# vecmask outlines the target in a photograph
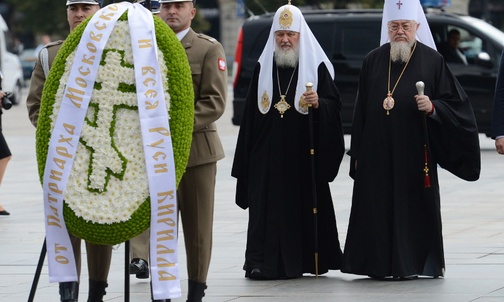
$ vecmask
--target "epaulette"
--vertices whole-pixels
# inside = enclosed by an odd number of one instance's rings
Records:
[[[198,37],[209,41],[213,43],[216,43],[217,41],[216,39],[210,36],[200,33],[196,35],[198,36]]]
[[[58,41],[53,41],[48,43],[43,47],[45,48],[49,48],[56,45],[62,44],[65,41],[63,40],[56,40]]]
[[[38,54],[39,56],[42,68],[43,68],[44,74],[47,77],[50,68],[49,59],[49,48],[53,47],[54,46],[62,44],[65,41],[61,40],[57,40],[57,41],[47,43]]]

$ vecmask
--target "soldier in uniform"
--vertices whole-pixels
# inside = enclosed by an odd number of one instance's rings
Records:
[[[112,247],[103,245],[97,245],[86,242],[86,246],[89,278],[89,287],[88,302],[102,302],[105,291],[111,261]],[[39,54],[31,79],[27,103],[27,108],[31,122],[36,128],[38,119],[43,87],[49,70],[54,59],[63,42],[64,41],[56,41],[46,45]],[[67,0],[66,4],[67,8],[67,18],[71,31],[80,23],[100,9],[102,0]],[[59,287],[60,297],[62,302],[77,302],[79,293],[79,282],[60,282]],[[81,239],[70,234],[74,254],[77,265],[78,274],[80,275],[81,249]]]
[[[221,116],[225,109],[227,86],[227,75],[225,55],[222,45],[214,38],[194,32],[190,26],[196,12],[193,1],[183,0],[160,0],[161,7],[159,17],[165,21],[176,34],[185,49],[191,67],[195,99],[195,111],[193,137],[189,160],[186,172],[182,178],[178,188],[177,195],[184,236],[187,260],[188,282],[188,302],[201,302],[204,294],[211,256],[214,203],[214,194],[216,178],[216,162],[224,157],[224,153],[215,123]],[[137,277],[148,277],[149,233],[148,230],[138,237],[132,238],[131,243],[133,260],[130,266],[130,272],[137,274]]]

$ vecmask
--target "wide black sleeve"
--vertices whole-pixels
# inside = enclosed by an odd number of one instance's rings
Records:
[[[493,103],[493,115],[491,133],[491,137],[494,139],[499,136],[504,136],[504,51],[501,56],[500,65],[496,83],[495,93]]]
[[[480,151],[478,130],[473,110],[469,99],[461,86],[444,62],[441,62],[439,69],[438,80],[433,82],[437,87],[434,88],[426,87],[426,94],[430,93],[433,97],[432,101],[439,119],[427,118],[429,141],[430,149],[435,160],[440,166],[455,175],[465,180],[472,181],[479,179],[481,167],[481,155]]]
[[[318,143],[316,143],[318,150],[315,150],[317,161],[317,174],[320,181],[327,182],[332,182],[337,175],[345,151],[342,122],[341,117],[341,101],[339,92],[325,65],[321,64],[318,69],[318,87],[317,92],[319,99],[319,108],[312,111],[316,114],[315,119],[316,124],[314,128],[317,132],[316,137]]]
[[[362,65],[359,77],[359,80],[353,115],[352,121],[351,140],[350,150],[349,148],[348,155],[352,158],[350,159],[349,176],[352,178],[354,178],[356,171],[356,163],[358,160],[358,156],[361,142],[362,138],[362,133],[365,125],[366,103],[367,95],[366,86],[368,66],[367,62],[369,59],[369,55],[367,55]]]
[[[250,159],[250,151],[253,144],[254,116],[256,111],[257,101],[257,87],[260,65],[257,63],[251,82],[246,99],[238,136],[231,173],[231,175],[237,179],[235,203],[243,209],[248,209],[248,178]]]

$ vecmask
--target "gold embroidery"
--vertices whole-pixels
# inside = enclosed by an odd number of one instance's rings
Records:
[[[287,8],[285,8],[280,15],[279,22],[281,28],[284,29],[288,29],[292,26],[293,20],[293,16],[291,11]]]
[[[265,112],[267,111],[270,105],[270,100],[268,95],[266,91],[265,91],[262,96],[261,107],[262,105],[262,111]]]
[[[308,103],[306,103],[304,99],[306,98],[303,96],[302,95],[299,101],[299,110],[303,113],[307,113],[308,111]]]

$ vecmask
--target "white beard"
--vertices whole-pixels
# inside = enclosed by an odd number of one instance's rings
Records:
[[[277,45],[275,45],[275,51],[274,56],[277,66],[282,67],[291,67],[293,68],[297,66],[299,57],[298,49],[297,47],[293,49],[284,50]]]
[[[391,46],[390,55],[393,62],[407,62],[410,56],[411,50],[412,45],[413,47],[414,41],[410,42],[390,42]]]

